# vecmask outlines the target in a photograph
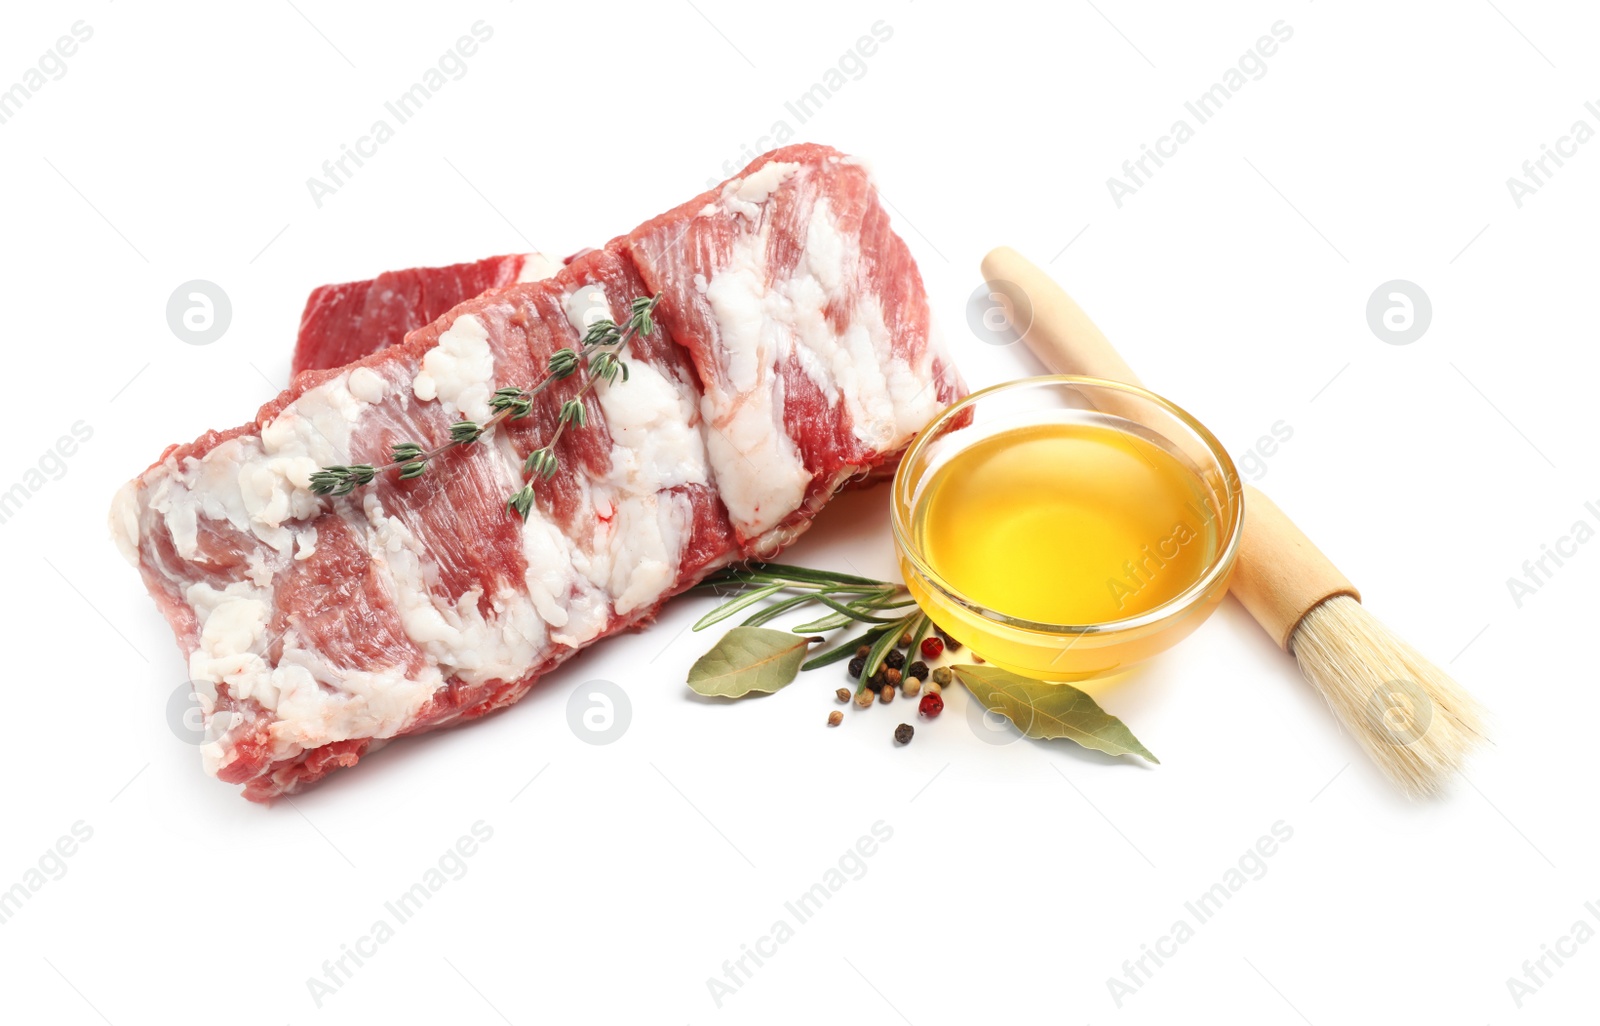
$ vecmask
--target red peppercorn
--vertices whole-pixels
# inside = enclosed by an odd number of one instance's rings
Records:
[[[944,701],[941,695],[935,691],[923,694],[919,704],[919,715],[930,718],[937,717],[942,711],[944,707]]]
[[[933,660],[938,658],[944,650],[944,643],[938,636],[929,636],[921,642],[920,650],[922,657],[926,660]]]

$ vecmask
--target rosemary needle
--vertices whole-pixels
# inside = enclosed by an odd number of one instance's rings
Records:
[[[795,633],[810,635],[858,623],[867,625],[866,631],[810,658],[801,668],[807,671],[851,657],[862,644],[870,647],[857,687],[864,687],[903,633],[910,632],[917,641],[931,629],[931,620],[919,610],[905,586],[858,576],[776,563],[755,563],[727,567],[695,587],[731,596],[696,622],[692,629],[699,630],[761,605],[743,621],[743,626],[758,626],[794,608],[814,603],[830,610],[825,616],[791,628]],[[913,607],[903,615],[891,611]]]

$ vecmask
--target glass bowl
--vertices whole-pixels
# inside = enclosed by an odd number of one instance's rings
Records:
[[[1220,603],[1229,586],[1239,546],[1243,509],[1242,487],[1233,463],[1215,436],[1188,413],[1156,394],[1135,386],[1092,378],[1061,375],[1025,379],[982,389],[945,410],[919,433],[901,460],[894,480],[891,516],[895,544],[903,577],[922,611],[987,662],[1030,678],[1060,682],[1077,681],[1115,674],[1168,649],[1197,628]],[[1050,623],[1027,619],[971,599],[939,574],[925,551],[916,519],[930,478],[952,457],[997,434],[1047,424],[1091,424],[1135,435],[1164,449],[1196,477],[1200,502],[1194,515],[1210,546],[1197,576],[1167,601],[1123,618],[1091,623]]]

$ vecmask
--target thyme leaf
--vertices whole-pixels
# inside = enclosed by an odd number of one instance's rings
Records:
[[[504,421],[526,418],[532,411],[534,398],[554,383],[585,370],[586,381],[576,394],[561,403],[555,430],[547,441],[524,458],[523,473],[530,480],[507,499],[507,509],[525,520],[535,502],[533,482],[547,480],[560,468],[555,446],[569,426],[580,429],[587,427],[586,397],[600,380],[613,385],[619,377],[626,383],[629,373],[623,354],[631,339],[653,335],[655,328],[653,315],[660,296],[636,297],[628,303],[629,317],[621,327],[610,319],[597,320],[586,329],[580,343],[582,353],[569,347],[559,349],[548,358],[546,375],[534,385],[525,388],[509,386],[496,389],[488,404],[496,412],[482,424],[464,419],[451,425],[448,440],[429,448],[412,440],[392,445],[390,461],[383,464],[335,465],[320,468],[310,476],[311,491],[319,495],[344,496],[376,479],[382,473],[399,470],[399,480],[410,480],[424,475],[436,457],[453,447],[474,444]]]

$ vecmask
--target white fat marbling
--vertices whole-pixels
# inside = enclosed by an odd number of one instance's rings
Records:
[[[235,755],[225,740],[227,732],[247,719],[239,713],[218,709],[218,686],[225,684],[236,704],[255,703],[274,716],[267,730],[273,741],[272,759],[290,759],[304,750],[351,738],[390,737],[409,726],[443,682],[439,670],[430,666],[414,676],[398,666],[372,671],[330,665],[319,653],[305,647],[294,629],[283,633],[277,665],[270,665],[264,656],[272,607],[272,589],[237,580],[220,590],[202,582],[191,585],[185,594],[201,625],[197,645],[189,660],[190,676],[206,720],[207,742],[200,747],[205,769],[215,776]]]
[[[563,297],[563,308],[569,322],[581,338],[595,322],[604,319],[609,319],[616,323],[609,301],[602,288],[596,285],[588,285],[575,290]]]
[[[784,336],[768,318],[765,255],[769,231],[764,224],[758,232],[738,237],[727,262],[703,288],[717,324],[724,374],[708,380],[700,406],[709,429],[706,438],[710,462],[732,523],[746,538],[763,534],[800,506],[811,478],[783,423],[783,385],[777,366],[786,349]]]
[[[760,216],[762,207],[771,195],[799,171],[801,165],[791,162],[772,161],[746,177],[732,179],[725,183],[720,192],[720,202],[730,213],[739,214],[753,221]]]
[[[624,616],[654,603],[676,581],[682,555],[692,533],[694,520],[693,501],[679,489],[708,483],[710,472],[705,437],[698,423],[692,393],[644,361],[632,360],[629,377],[596,390],[612,437],[611,470],[604,484],[612,515],[606,522],[609,536],[604,542],[611,556],[607,585],[617,613]]]
[[[559,260],[554,260],[539,252],[531,252],[522,256],[522,265],[516,282],[521,283],[544,280],[553,277],[563,266]]]
[[[830,404],[843,402],[855,436],[865,449],[886,453],[899,448],[941,408],[936,389],[929,387],[937,344],[925,346],[913,366],[895,350],[879,296],[856,286],[860,254],[853,240],[843,237],[826,196],[814,200],[801,256],[793,273],[768,284],[766,227],[736,237],[726,264],[707,283],[695,282],[711,307],[718,326],[727,381],[708,388],[701,409],[715,429],[708,438],[716,478],[735,524],[745,536],[760,535],[799,507],[810,479],[783,422],[783,380],[780,368],[792,358]],[[848,303],[849,316],[842,330],[836,328],[827,311],[841,302]]]
[[[201,558],[199,532],[202,520],[225,521],[236,531],[256,537],[286,560],[293,554],[296,542],[293,523],[315,516],[323,501],[309,491],[310,476],[321,466],[348,461],[351,427],[368,404],[351,392],[350,375],[339,375],[303,393],[276,417],[262,426],[259,436],[243,435],[224,441],[199,458],[167,459],[164,474],[154,475],[146,501],[152,509],[164,517],[179,557],[192,560]],[[370,393],[371,382],[362,383]]]
[[[369,367],[359,367],[350,372],[348,380],[348,388],[352,396],[368,404],[376,404],[383,400],[387,392],[388,383],[384,377]]]
[[[449,412],[459,412],[469,419],[482,422],[490,416],[489,400],[495,388],[493,355],[489,345],[487,328],[476,315],[461,315],[440,335],[436,345],[425,354],[421,369],[414,379],[413,392],[420,401],[441,401]]]
[[[199,459],[188,457],[180,463],[170,458],[148,497],[150,507],[165,518],[177,554],[187,560],[203,560],[199,538],[202,520],[225,521],[236,531],[253,536],[287,558],[294,545],[293,531],[284,526],[285,521],[309,515],[318,507],[317,499],[303,488],[316,464],[305,457],[266,455],[257,437],[242,436],[223,442]]]
[[[628,378],[596,384],[595,395],[611,438],[610,471],[604,479],[591,483],[588,497],[596,512],[596,526],[588,545],[573,553],[572,563],[588,583],[603,590],[616,614],[624,616],[654,604],[674,582],[693,527],[692,500],[671,490],[709,482],[709,470],[704,437],[699,425],[692,390],[662,374],[655,366],[630,353]],[[587,285],[564,297],[564,308],[575,331],[582,334],[596,318],[617,318],[602,289]],[[580,588],[573,596],[572,606],[593,613],[594,604],[584,602],[585,592]],[[603,617],[590,617],[593,628],[602,627]],[[565,634],[583,633],[570,624]]]
[[[428,553],[400,518],[388,515],[375,493],[364,494],[361,507],[369,525],[369,552],[393,581],[392,591],[406,636],[428,655],[430,662],[446,677],[454,675],[473,685],[494,679],[517,680],[529,670],[545,641],[546,626],[528,595],[515,589],[502,589],[489,598],[493,616],[486,617],[480,609],[483,589],[475,587],[458,596],[442,596],[436,592],[437,571]]]

